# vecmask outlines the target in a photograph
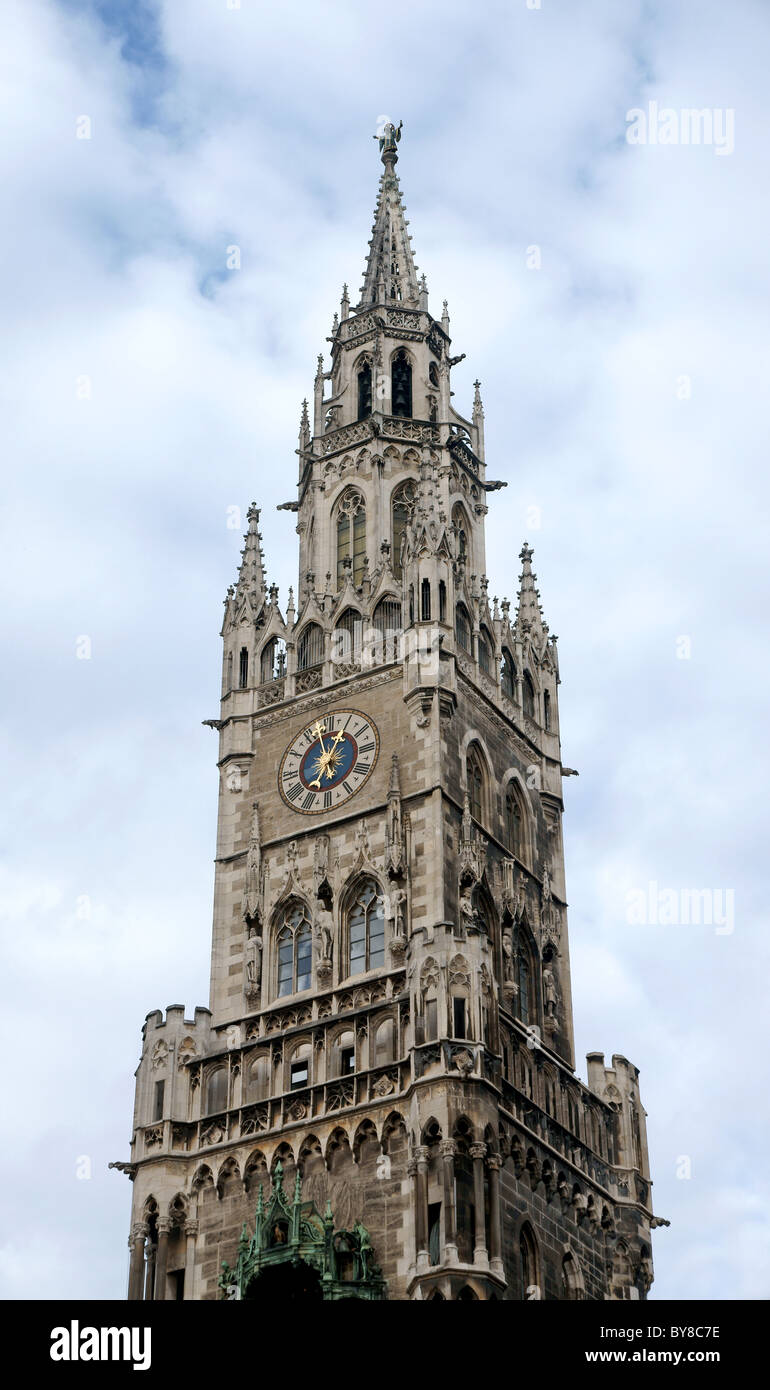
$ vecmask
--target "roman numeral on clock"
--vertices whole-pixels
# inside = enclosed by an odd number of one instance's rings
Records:
[[[313,805],[316,798],[314,792],[309,792],[302,804],[302,808],[306,810],[310,809]]]
[[[297,800],[302,793],[303,790],[301,782],[296,782],[294,786],[290,787],[287,793],[288,799],[293,802]]]
[[[358,776],[368,774],[371,770],[371,763],[362,762],[359,760],[353,768],[353,775]]]
[[[375,743],[372,741],[365,744],[360,745],[358,750],[360,754],[364,754],[372,752],[376,747]]]
[[[324,809],[329,809],[332,804],[332,794],[329,790],[324,793]]]

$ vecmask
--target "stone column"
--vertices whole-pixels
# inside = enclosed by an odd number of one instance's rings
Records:
[[[456,1240],[455,1176],[454,1169],[454,1162],[456,1151],[456,1143],[452,1139],[444,1141],[442,1148],[444,1209],[444,1264],[455,1264],[459,1261]]]
[[[500,1173],[502,1161],[498,1154],[490,1154],[487,1160],[490,1188],[490,1269],[494,1273],[504,1278],[504,1267],[502,1259]]]
[[[426,1146],[419,1146],[416,1151],[416,1240],[418,1269],[427,1269],[429,1265],[428,1240],[428,1172],[429,1150]]]
[[[131,1254],[129,1274],[128,1301],[141,1301],[143,1296],[145,1231],[145,1227],[142,1223],[138,1223],[133,1226],[129,1242]]]
[[[156,1263],[157,1246],[149,1239],[146,1244],[146,1256],[145,1269],[144,1292],[143,1297],[145,1301],[151,1301],[154,1297],[155,1267]]]
[[[158,1225],[159,1235],[156,1260],[154,1291],[153,1296],[155,1300],[164,1301],[166,1297],[166,1274],[170,1223],[166,1221],[159,1221]]]
[[[486,1244],[485,1212],[484,1207],[484,1161],[487,1151],[487,1145],[479,1142],[470,1146],[470,1155],[473,1161],[475,1225],[474,1263],[488,1268],[488,1256]]]
[[[184,1286],[184,1301],[192,1300],[194,1295],[196,1240],[199,1228],[197,1220],[187,1220],[185,1225],[186,1247],[185,1279]]]

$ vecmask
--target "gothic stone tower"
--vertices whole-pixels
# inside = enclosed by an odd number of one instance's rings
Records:
[[[346,288],[331,330],[329,368],[319,356],[311,421],[302,405],[297,496],[283,506],[297,515],[300,588],[282,612],[277,589],[266,585],[257,507],[251,506],[239,575],[225,601],[219,743],[220,779],[210,1003],[187,1020],[181,1005],[147,1015],[137,1079],[131,1162],[121,1166],[133,1179],[130,1298],[276,1297],[475,1300],[645,1298],[652,1279],[650,1178],[637,1068],[621,1056],[589,1055],[587,1086],[575,1074],[561,818],[563,811],[556,642],[543,619],[527,544],[522,547],[517,610],[488,596],[484,529],[489,495],[504,485],[487,479],[479,383],[468,420],[452,404],[449,316],[431,317],[425,276],[418,278],[395,168],[400,130],[388,125],[380,141],[383,171],[360,301],[353,308]]]

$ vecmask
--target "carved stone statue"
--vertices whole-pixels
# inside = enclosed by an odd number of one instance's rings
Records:
[[[406,935],[405,926],[405,918],[407,894],[405,890],[401,888],[395,888],[390,895],[392,907],[394,924],[394,934],[399,937],[403,937]]]
[[[510,927],[506,927],[503,931],[502,935],[503,967],[504,979],[506,983],[514,983],[514,960],[513,953],[512,932]]]
[[[472,889],[470,885],[462,890],[460,897],[460,914],[462,926],[467,930],[476,930],[477,924],[477,920],[472,897]]]
[[[392,122],[387,122],[383,128],[382,133],[378,136],[374,136],[379,142],[379,151],[381,155],[384,153],[396,153],[396,144],[400,141],[403,121],[400,121],[398,127],[395,127]]]
[[[555,1018],[559,1000],[559,998],[554,975],[550,967],[546,967],[543,972],[543,988],[545,1009],[546,1017]]]
[[[251,927],[246,945],[245,956],[246,980],[247,992],[256,993],[259,989],[261,982],[262,958],[262,938],[258,935],[255,927]]]

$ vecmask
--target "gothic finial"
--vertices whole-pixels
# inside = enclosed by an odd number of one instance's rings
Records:
[[[373,138],[378,139],[380,156],[387,172],[392,172],[394,166],[398,159],[397,145],[401,138],[401,133],[404,121],[400,121],[398,127],[394,126],[392,122],[387,121],[379,132]]]
[[[443,310],[441,320],[442,327],[446,333],[448,331],[450,320],[448,310],[448,300],[443,300]]]

